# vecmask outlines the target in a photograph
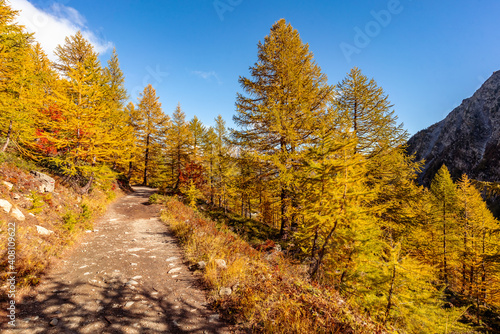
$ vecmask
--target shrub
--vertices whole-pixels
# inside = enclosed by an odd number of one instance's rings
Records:
[[[63,228],[71,232],[72,231],[74,230],[78,222],[78,218],[76,214],[74,212],[70,211],[67,211],[62,218],[63,222]]]
[[[92,217],[92,212],[88,204],[87,203],[83,203],[81,206],[82,212],[81,211],[81,216],[85,222],[91,219]]]
[[[31,190],[29,197],[32,203],[32,207],[28,210],[34,214],[38,214],[42,212],[45,204],[43,196],[42,196],[36,191]]]
[[[149,197],[148,202],[151,204],[157,204],[159,199],[159,195],[156,193],[153,194]]]

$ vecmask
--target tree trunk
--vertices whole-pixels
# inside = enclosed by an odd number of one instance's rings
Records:
[[[210,161],[210,202],[213,206],[214,202],[214,188],[213,183],[214,185],[213,168],[213,160],[211,156]]]
[[[129,184],[132,176],[132,172],[133,164],[131,160],[129,163],[129,169],[127,177]]]
[[[150,138],[150,134],[148,134],[146,138],[146,144],[145,159],[145,163],[143,179],[143,185],[147,185],[147,174],[148,170],[149,154]]]
[[[247,207],[248,205],[248,210],[249,218],[252,219],[251,203],[251,200],[249,195],[247,199],[248,200]]]
[[[181,153],[180,155],[181,148],[179,147],[177,147],[177,163],[176,161],[177,169],[176,182],[174,188],[174,190],[178,190],[178,189],[180,185],[181,166]]]
[[[486,303],[486,279],[485,262],[484,257],[485,259],[485,233],[483,230],[482,247],[482,254],[481,267],[482,272],[481,281],[481,294],[483,299],[483,303]]]
[[[288,220],[287,213],[288,205],[287,201],[288,199],[286,187],[282,186],[281,191],[280,197],[281,205],[281,218],[280,233],[280,237],[285,237],[285,231],[288,225]]]
[[[280,237],[286,240],[286,233],[285,229],[289,227],[288,217],[289,199],[288,186],[281,181],[280,197],[281,211],[281,216]],[[286,147],[285,138],[282,137],[280,140],[280,148],[281,154],[280,163],[286,165],[286,161],[284,157],[286,154]],[[280,179],[282,176],[280,174]]]
[[[7,135],[6,141],[2,149],[2,152],[5,152],[9,144],[12,131],[12,120],[10,120],[9,127]]]
[[[319,253],[319,256],[311,273],[311,277],[314,278],[316,275],[322,262],[323,258],[325,254],[326,248],[329,243],[331,237],[336,229],[337,225],[337,221],[335,221],[335,223],[333,227],[325,239],[325,240]]]
[[[473,276],[475,275],[474,266],[475,265],[471,264],[470,269],[469,289],[469,296],[470,298],[473,294],[474,282],[475,277]]]
[[[447,261],[447,257],[446,230],[446,201],[443,201],[443,263],[444,281],[447,286],[448,284],[448,280]]]
[[[242,193],[241,198],[241,216],[244,216],[246,219],[246,212],[244,210],[244,198]]]
[[[465,223],[464,228],[463,245],[462,276],[462,286],[461,293],[464,294],[466,289],[466,276],[467,245],[467,237],[468,220],[467,205],[467,201],[465,201]]]
[[[316,248],[317,244],[318,233],[318,229],[316,229],[314,237],[313,242],[311,249],[311,255],[310,253],[311,260],[315,259]],[[311,269],[311,275],[315,268],[313,266]]]
[[[388,303],[386,309],[383,325],[385,325],[388,319],[391,307],[392,307],[392,297],[393,293],[394,285],[396,274],[396,267],[394,264],[392,274],[390,287],[388,297]]]
[[[340,279],[340,283],[343,283],[349,267],[350,261],[352,260],[352,256],[354,251],[354,246],[353,248],[349,254],[345,268],[341,275]]]
[[[88,181],[86,185],[80,189],[80,194],[88,194],[89,191],[92,185],[94,179],[94,175],[92,174]]]

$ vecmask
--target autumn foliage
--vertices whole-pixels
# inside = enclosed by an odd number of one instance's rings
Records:
[[[180,103],[170,114],[165,113],[153,86],[148,84],[134,103],[129,101],[116,50],[104,67],[91,43],[79,32],[67,38],[56,50],[57,61],[51,62],[30,34],[15,22],[16,12],[11,10],[6,1],[0,0],[0,119],[1,151],[14,150],[42,164],[84,193],[90,192],[95,183],[119,176],[125,182],[154,186],[164,193],[184,195],[193,207],[201,203],[226,215],[239,215],[246,221],[253,221],[276,231],[277,237],[271,242],[283,246],[290,259],[280,255],[272,264],[261,261],[261,253],[251,249],[226,229],[184,210],[178,202],[169,203],[180,212],[169,212],[167,218],[180,238],[210,263],[204,279],[212,286],[246,280],[236,296],[218,301],[222,308],[238,314],[258,330],[270,332],[340,332],[355,327],[355,320],[366,321],[368,328],[404,333],[466,332],[473,329],[498,330],[500,324],[494,320],[500,306],[500,225],[485,203],[481,193],[465,175],[459,180],[453,180],[444,165],[437,173],[429,189],[418,185],[415,179],[423,164],[407,154],[405,146],[408,135],[399,122],[386,92],[358,68],[354,68],[335,85],[331,85],[297,31],[283,19],[276,22],[258,46],[257,57],[248,77],[240,76],[241,91],[236,97],[235,129],[229,129],[221,115],[214,117],[212,126],[204,126],[196,116],[188,121]],[[211,263],[215,256],[226,256],[232,275],[217,272]],[[215,245],[224,253],[211,254],[209,248]],[[345,301],[348,307],[332,303],[332,299]],[[356,320],[346,312],[351,308],[356,310]],[[230,251],[221,247],[226,242],[234,248]],[[298,265],[302,268],[301,275],[294,273]],[[339,312],[341,319],[332,317],[332,312]],[[192,224],[185,224],[184,219],[194,219]]]

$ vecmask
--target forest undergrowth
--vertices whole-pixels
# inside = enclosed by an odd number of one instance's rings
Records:
[[[225,318],[249,328],[254,332],[273,333],[386,333],[382,326],[375,324],[347,304],[337,291],[313,284],[307,277],[307,268],[276,250],[276,244],[268,240],[262,244],[261,250],[256,249],[224,223],[215,222],[196,210],[187,206],[177,199],[171,197],[166,199],[165,207],[162,211],[162,219],[173,231],[183,246],[187,258],[195,269],[201,260],[207,264],[200,272],[203,281],[210,290],[210,298],[213,303],[223,314]],[[224,288],[233,291],[230,295],[221,294]],[[217,260],[224,260],[225,265],[219,266]]]

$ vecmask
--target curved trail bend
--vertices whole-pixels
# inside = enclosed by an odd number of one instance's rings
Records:
[[[134,187],[135,192],[123,197],[111,204],[106,213],[95,225],[95,231],[74,250],[69,257],[59,263],[50,270],[32,296],[18,303],[16,329],[3,331],[7,333],[231,333],[230,327],[219,320],[218,315],[207,308],[205,295],[184,263],[182,253],[168,229],[159,219],[159,205],[148,205],[148,198],[155,190],[145,187]]]

